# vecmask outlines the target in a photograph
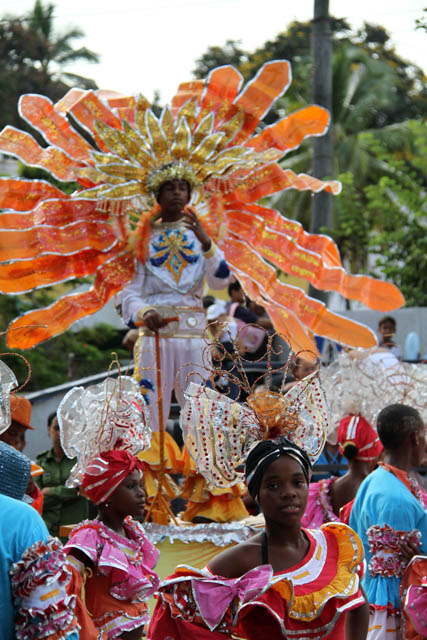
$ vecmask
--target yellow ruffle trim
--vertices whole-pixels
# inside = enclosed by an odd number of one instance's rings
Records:
[[[175,441],[169,433],[165,431],[165,448],[165,472],[174,474],[181,473],[183,465],[181,458],[182,454],[180,449]],[[159,432],[154,432],[152,436],[151,445],[150,449],[139,453],[138,458],[146,463],[150,467],[152,471],[158,472],[160,464],[160,447]]]
[[[334,597],[345,598],[355,594],[359,585],[357,567],[363,560],[364,556],[363,547],[359,537],[349,526],[339,523],[328,523],[321,526],[321,530],[332,533],[335,537],[338,545],[337,572],[331,582],[318,591],[299,596],[295,596],[292,583],[285,578],[271,586],[286,602],[289,617],[301,621],[310,621],[318,617],[327,601]]]
[[[192,522],[196,516],[206,518],[215,522],[223,523],[241,520],[248,517],[248,512],[243,502],[240,497],[228,494],[219,496],[211,495],[207,501],[202,503],[189,501],[186,509],[180,516],[183,521],[188,522]]]

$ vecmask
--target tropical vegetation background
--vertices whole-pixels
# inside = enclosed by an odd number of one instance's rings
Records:
[[[353,30],[346,20],[332,18],[333,46],[333,92],[332,125],[334,152],[334,174],[343,184],[342,194],[334,199],[332,227],[323,229],[337,241],[346,266],[353,272],[367,272],[389,279],[399,286],[406,298],[407,306],[427,306],[427,130],[425,122],[427,111],[427,88],[425,75],[417,65],[401,58],[390,42],[389,33],[380,25],[365,23],[362,29]],[[100,62],[97,53],[77,45],[84,33],[76,26],[59,35],[55,29],[53,4],[37,0],[29,15],[3,16],[0,20],[0,56],[3,64],[0,70],[0,129],[8,123],[24,129],[28,126],[18,117],[17,104],[22,93],[41,93],[57,101],[72,85],[88,88],[97,88],[93,80],[67,73],[67,65],[77,60]],[[285,58],[291,61],[293,80],[290,88],[265,119],[264,125],[311,102],[311,81],[313,66],[310,43],[311,27],[310,22],[292,22],[284,31],[255,51],[245,51],[237,40],[210,46],[195,63],[194,76],[202,79],[216,66],[233,63],[247,79],[251,78],[265,61]],[[113,350],[122,358],[130,357],[120,344],[124,333],[105,325],[77,332],[70,331],[24,354],[31,364],[32,376],[27,390],[40,389],[107,369]],[[16,315],[38,306],[44,306],[57,296],[48,288],[17,296],[0,296],[0,318],[3,330]],[[298,219],[308,230],[312,200],[309,194],[289,191],[275,196],[269,203],[288,217]],[[311,143],[307,141],[283,160],[283,165],[297,172],[310,172],[312,161]],[[42,171],[19,166],[20,175],[30,178],[50,178]],[[14,361],[13,365],[19,377],[25,378],[25,364]],[[427,30],[425,16],[420,16],[413,28]],[[73,185],[56,184],[62,188],[72,191]],[[157,99],[155,110],[162,108]]]

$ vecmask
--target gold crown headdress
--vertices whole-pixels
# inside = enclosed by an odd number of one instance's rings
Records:
[[[294,357],[291,353],[284,365],[272,368],[270,358],[274,336],[270,336],[267,351],[267,371],[263,376],[268,382],[273,374],[280,374],[283,378],[280,392],[268,390],[256,393],[257,380],[250,386],[252,391],[245,403],[239,403],[209,387],[191,383],[185,393],[186,402],[181,412],[180,421],[187,449],[194,460],[198,470],[212,485],[219,487],[229,487],[244,481],[243,465],[247,454],[253,445],[261,439],[273,439],[283,434],[306,451],[312,462],[318,458],[324,446],[329,422],[326,398],[320,383],[318,371],[297,382],[285,393],[284,386],[288,368]],[[238,384],[238,377],[228,370],[217,368],[216,373],[229,378]],[[243,358],[235,353],[234,358],[241,376],[244,370]],[[248,381],[240,378],[240,386],[249,390]]]
[[[67,294],[48,307],[35,310],[13,321],[11,326],[20,331],[8,334],[8,346],[25,349],[62,332],[74,322],[100,309],[134,277],[136,257],[142,260],[148,236],[152,193],[166,180],[179,177],[191,183],[202,224],[251,298],[266,308],[277,330],[287,334],[294,350],[316,349],[312,331],[346,345],[365,347],[375,345],[375,334],[368,328],[331,312],[321,303],[306,296],[303,290],[277,281],[277,270],[304,278],[319,289],[331,289],[384,312],[403,305],[403,297],[393,284],[345,273],[335,242],[326,236],[306,233],[300,224],[283,217],[281,213],[258,203],[261,199],[289,188],[338,194],[341,186],[335,180],[324,181],[280,167],[279,160],[310,136],[324,135],[329,125],[329,112],[318,105],[308,105],[264,127],[261,120],[291,83],[291,69],[288,60],[267,61],[244,87],[241,74],[230,65],[213,69],[206,80],[180,84],[171,104],[157,119],[147,100],[110,92],[72,89],[56,104],[41,95],[24,95],[19,100],[19,114],[45,138],[46,146],[40,145],[29,133],[7,126],[0,134],[0,151],[17,157],[24,163],[47,170],[56,181],[79,183],[71,197],[47,181],[0,178],[0,292],[16,294],[82,277],[95,276],[90,291]]]
[[[59,406],[57,411],[62,447],[68,458],[78,458],[66,483],[71,488],[79,485],[89,462],[100,453],[116,449],[125,450],[134,455],[150,447],[151,439],[151,429],[149,425],[149,411],[138,385],[134,379],[120,374],[118,379],[108,377],[101,383],[87,387],[74,387],[64,397]]]

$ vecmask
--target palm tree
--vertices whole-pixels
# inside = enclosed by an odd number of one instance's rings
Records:
[[[84,37],[84,33],[79,27],[74,27],[70,28],[62,34],[56,34],[54,27],[54,17],[55,5],[51,4],[42,5],[41,0],[36,0],[35,4],[28,17],[29,28],[43,39],[46,45],[41,50],[37,61],[40,65],[41,70],[45,73],[51,75],[53,74],[61,76],[65,79],[75,81],[76,77],[79,81],[87,80],[78,76],[62,71],[62,68],[66,65],[78,61],[83,61],[96,63],[99,62],[99,55],[83,46],[77,49],[73,48],[73,41]],[[59,72],[52,71],[52,67],[58,69],[59,67]]]

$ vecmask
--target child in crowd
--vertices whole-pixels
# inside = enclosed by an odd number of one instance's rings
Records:
[[[148,599],[157,589],[160,580],[154,570],[159,551],[145,538],[141,524],[133,518],[142,518],[144,514],[145,496],[142,483],[144,464],[135,455],[150,445],[151,432],[147,424],[144,401],[134,379],[123,376],[116,380],[108,378],[103,383],[86,388],[78,387],[71,390],[63,399],[58,409],[58,413],[63,449],[69,457],[77,456],[77,462],[71,472],[67,486],[80,485],[80,492],[98,506],[99,514],[96,519],[84,521],[72,530],[69,540],[64,548],[73,569],[74,581],[70,591],[78,596],[78,615],[82,630],[80,640],[123,638],[130,640],[139,640],[144,635],[144,626],[148,620]]]

